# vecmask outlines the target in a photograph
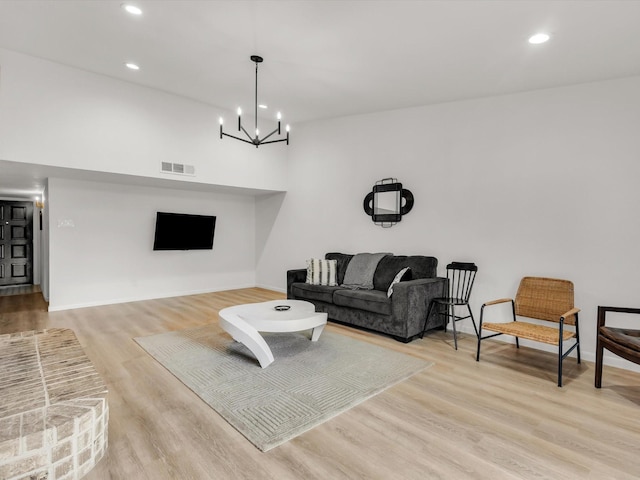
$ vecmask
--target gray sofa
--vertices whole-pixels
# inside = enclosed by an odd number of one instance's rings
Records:
[[[437,278],[437,258],[425,256],[405,256],[387,255],[379,261],[373,277],[374,290],[356,290],[335,286],[305,284],[307,269],[289,270],[287,274],[287,298],[308,301],[314,304],[317,312],[327,312],[329,320],[385,334],[405,343],[411,341],[421,334],[431,298],[445,296],[446,278]],[[337,283],[341,286],[352,254],[328,253],[324,256],[328,260],[337,260]],[[394,285],[392,297],[387,297],[387,291],[397,273],[404,267],[410,267],[410,280],[404,280]],[[443,327],[443,316],[433,313],[427,324],[427,330]]]

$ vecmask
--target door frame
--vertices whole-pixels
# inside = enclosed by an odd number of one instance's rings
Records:
[[[42,243],[42,231],[40,225],[40,214],[43,210],[36,205],[36,201],[31,197],[5,196],[0,196],[0,201],[5,202],[18,202],[29,203],[33,205],[32,210],[31,228],[32,230],[31,240],[32,264],[32,278],[30,284],[37,285],[41,285],[42,281],[41,247]]]

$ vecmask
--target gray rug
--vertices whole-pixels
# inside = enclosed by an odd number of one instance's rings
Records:
[[[276,360],[265,369],[260,368],[256,359],[245,346],[234,341],[216,326],[205,326],[186,330],[136,338],[136,342],[262,451],[267,451],[307,431],[431,365],[425,361],[337,334],[325,331],[317,342],[310,342],[308,333],[264,334]]]

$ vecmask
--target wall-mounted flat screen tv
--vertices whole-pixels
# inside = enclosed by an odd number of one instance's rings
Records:
[[[157,212],[155,230],[155,234],[153,250],[195,250],[212,249],[216,222],[216,216],[181,214],[177,213]]]

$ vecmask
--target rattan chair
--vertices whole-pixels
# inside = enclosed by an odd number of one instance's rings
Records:
[[[595,388],[601,388],[603,359],[603,351],[605,348],[611,352],[633,363],[640,364],[640,330],[634,329],[629,329],[606,326],[606,313],[609,312],[640,314],[640,308],[610,307],[598,306],[598,312],[597,335],[596,358],[595,383]]]
[[[504,334],[515,336],[516,340],[516,347],[519,348],[519,338],[550,344],[558,347],[558,386],[562,387],[562,362],[575,348],[577,352],[577,363],[581,363],[580,356],[578,312],[581,310],[574,306],[574,289],[572,281],[539,277],[524,277],[520,283],[515,300],[506,298],[488,302],[482,305],[480,321],[476,360],[479,361],[481,341],[490,338]],[[484,323],[484,311],[485,307],[499,304],[511,301],[513,321],[504,323]],[[521,321],[516,321],[519,316],[556,323],[554,327],[540,324]],[[574,343],[565,351],[564,348],[565,342],[575,339]],[[482,337],[482,329],[496,333]],[[573,326],[573,331],[565,329],[566,326]]]
[[[425,321],[421,335],[422,339],[428,320],[432,312],[435,312],[445,316],[444,328],[446,332],[447,323],[451,320],[453,332],[455,349],[457,350],[457,335],[456,322],[470,317],[477,337],[478,331],[469,303],[469,299],[477,271],[477,267],[474,263],[458,262],[451,262],[447,267],[448,293],[447,297],[433,298],[429,304]],[[455,308],[466,306],[469,315],[461,316],[456,315]],[[439,307],[441,311],[433,310]]]

